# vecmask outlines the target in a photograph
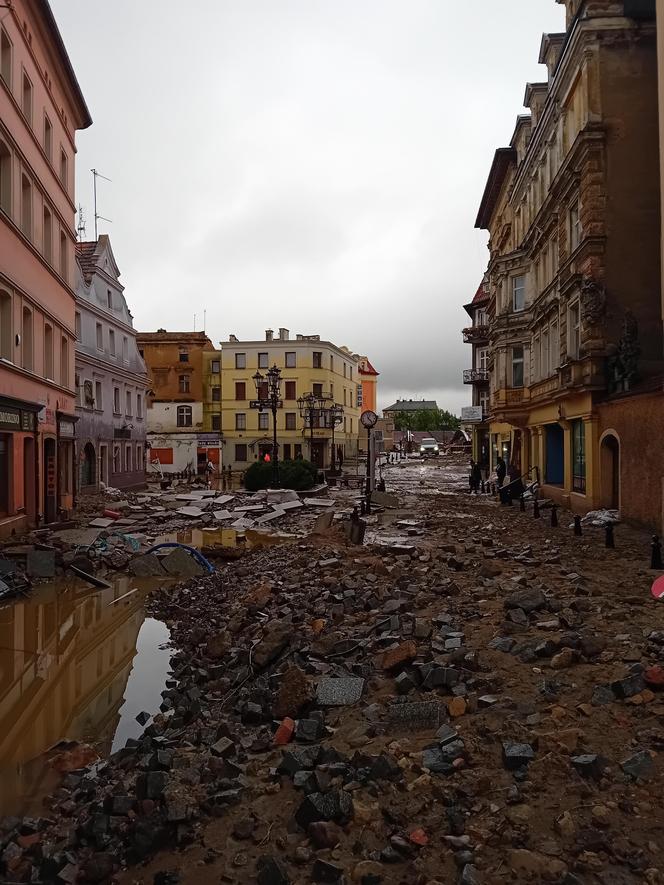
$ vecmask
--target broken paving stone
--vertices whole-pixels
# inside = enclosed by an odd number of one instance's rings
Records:
[[[621,680],[617,680],[611,683],[610,687],[617,698],[622,699],[626,699],[638,694],[644,690],[646,686],[643,674],[638,673]]]
[[[510,653],[516,644],[515,640],[508,637],[497,637],[489,642],[488,647],[492,649],[506,653]]]
[[[298,720],[295,731],[295,740],[312,743],[320,740],[325,735],[325,726],[322,718],[308,718]]]
[[[408,703],[394,703],[389,706],[388,711],[389,724],[391,728],[400,727],[412,730],[425,729],[439,726],[441,711],[441,703],[434,701],[423,701]]]
[[[56,566],[54,550],[38,550],[34,549],[29,551],[27,555],[26,566],[27,574],[31,577],[47,578],[55,576],[55,570]]]
[[[321,750],[320,746],[313,746],[311,747],[295,747],[284,752],[281,760],[277,768],[278,773],[287,775],[292,777],[298,772],[304,770],[313,770],[315,767],[321,755]]]
[[[327,793],[312,793],[305,798],[295,813],[295,819],[299,826],[306,830],[310,824],[319,821],[332,821],[342,824],[346,823],[353,817],[353,805],[351,794],[343,790],[333,790]]]
[[[433,667],[427,674],[424,680],[423,689],[431,689],[444,687],[451,688],[458,684],[459,680],[459,672],[453,668],[447,667]]]
[[[397,676],[395,680],[395,688],[399,694],[406,694],[415,688],[415,683],[410,675],[404,671]]]
[[[611,686],[609,685],[594,685],[591,700],[593,706],[598,706],[613,703],[616,699],[616,697]]]
[[[560,652],[552,657],[550,664],[553,669],[564,669],[573,665],[576,660],[576,654],[572,648],[563,648]]]
[[[603,772],[606,767],[606,760],[596,754],[583,754],[571,758],[571,762],[577,772],[584,777],[592,778],[599,781],[602,776]]]
[[[535,757],[535,752],[533,748],[530,744],[506,741],[503,741],[503,760],[508,770],[514,771],[528,765]]]
[[[138,723],[143,726],[147,724],[151,717],[152,716],[148,713],[142,710],[135,718]]]
[[[313,844],[317,849],[334,848],[339,844],[344,833],[337,824],[331,821],[315,821],[308,826],[308,835]]]
[[[465,714],[467,709],[467,701],[462,697],[455,697],[448,703],[447,707],[450,717],[457,718]]]
[[[260,856],[257,862],[256,873],[256,879],[257,885],[290,885],[291,881],[285,868],[279,860],[269,856]]]
[[[636,779],[643,780],[649,780],[652,776],[654,772],[654,765],[652,757],[649,751],[643,750],[633,755],[621,763],[621,767],[624,773]]]
[[[544,594],[541,590],[534,588],[519,590],[513,593],[505,599],[504,606],[506,610],[517,609],[521,609],[527,614],[545,608],[547,604],[547,600]]]
[[[222,737],[212,745],[210,748],[213,754],[222,758],[227,758],[234,754],[235,750],[235,745],[233,741],[226,737]]]
[[[365,679],[356,677],[328,677],[321,679],[318,685],[316,700],[321,706],[343,706],[355,704],[361,699],[365,684]]]
[[[185,506],[177,509],[177,513],[188,518],[193,519],[199,519],[203,516],[205,511],[199,507],[193,506]]]
[[[258,669],[263,669],[273,662],[290,643],[293,633],[293,626],[278,621],[271,624],[267,627],[263,638],[254,649],[252,655],[252,662],[254,667]]]

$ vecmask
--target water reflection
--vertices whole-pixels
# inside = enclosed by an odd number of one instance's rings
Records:
[[[0,813],[24,812],[55,786],[57,779],[42,755],[62,739],[92,742],[102,756],[142,731],[133,719],[140,710],[156,711],[168,669],[168,652],[157,648],[169,638],[165,626],[145,618],[143,603],[147,590],[157,586],[157,582],[121,577],[109,589],[92,591],[81,582],[45,586],[34,591],[29,598],[0,608]],[[134,588],[139,589],[118,602],[114,602]]]

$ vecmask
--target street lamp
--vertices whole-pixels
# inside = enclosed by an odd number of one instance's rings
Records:
[[[335,430],[336,426],[340,425],[343,420],[344,410],[342,406],[335,403],[327,410],[329,423],[332,430],[332,443],[331,466],[332,475],[337,475],[335,439]]]
[[[367,456],[366,479],[366,512],[371,513],[371,495],[372,491],[371,476],[372,446],[372,429],[378,421],[378,416],[371,410],[367,410],[361,413],[360,420],[361,424],[367,431]]]
[[[308,420],[310,432],[310,458],[313,463],[314,425],[314,418],[318,411],[318,398],[312,393],[307,393],[297,399],[299,413],[301,418]]]
[[[274,488],[280,488],[278,447],[277,436],[277,415],[278,409],[283,407],[283,402],[280,398],[281,370],[275,364],[264,376],[259,370],[253,377],[258,399],[250,403],[251,408],[262,412],[265,407],[269,407],[272,412],[273,418],[272,474],[272,483]],[[267,397],[260,396],[265,393],[265,385],[267,385]]]

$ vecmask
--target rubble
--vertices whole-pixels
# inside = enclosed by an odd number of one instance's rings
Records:
[[[342,488],[319,501],[270,491],[260,497],[209,495],[178,502],[176,492],[129,503],[144,510],[131,532],[139,547],[101,529],[87,554],[102,575],[113,552],[125,552],[133,574],[156,574],[163,586],[148,599],[149,614],[169,624],[174,651],[160,711],[139,713],[144,732],[106,759],[95,754],[62,760],[62,778],[38,817],[0,818],[0,880],[66,883],[108,882],[171,885],[194,876],[207,881],[407,883],[585,883],[658,881],[649,870],[664,870],[661,809],[664,630],[659,629],[642,535],[622,524],[620,550],[606,555],[599,526],[586,525],[582,540],[510,508],[502,508],[489,496],[470,496],[460,466],[429,464],[389,468],[386,484],[397,504],[369,517],[364,545],[349,545],[343,529],[358,495]],[[222,507],[236,523],[273,516],[291,535],[285,540],[276,532],[238,542],[242,556],[215,559],[215,573],[206,575],[184,550],[145,552],[174,526],[185,532],[181,504],[201,510],[203,550],[223,549],[215,518]],[[56,573],[73,550],[53,534],[34,538],[7,560],[23,566],[36,543],[53,547]],[[328,527],[312,531],[321,514]]]

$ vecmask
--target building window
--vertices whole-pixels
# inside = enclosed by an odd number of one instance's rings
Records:
[[[263,413],[259,412],[258,417],[258,430],[265,430],[269,429],[269,414],[265,412]]]
[[[184,362],[189,362],[189,355],[187,351],[180,350],[179,353],[179,362],[183,363]]]
[[[235,462],[247,462],[247,444],[235,444]]]
[[[286,430],[296,430],[296,413],[286,413],[285,418],[285,424]]]
[[[353,378],[353,367],[351,366],[349,366],[349,378],[352,382]]]
[[[82,403],[81,394],[81,389],[80,376],[77,374],[75,374],[75,387],[76,405],[80,407]]]
[[[190,379],[188,375],[179,375],[179,393],[184,394],[190,392]]]
[[[54,351],[53,328],[50,324],[45,324],[44,329],[44,374],[47,379],[53,380],[54,372]]]
[[[115,333],[113,329],[109,329],[109,353],[114,356],[116,355],[115,338]]]
[[[120,445],[113,445],[113,473],[117,474],[121,472],[120,455]]]
[[[344,387],[343,394],[343,403],[345,407],[347,404],[347,392],[345,388]]]
[[[113,305],[112,292],[111,290],[107,290],[107,306],[109,310],[113,310]]]
[[[291,460],[291,444],[284,444],[283,447],[283,460]]]
[[[286,352],[285,357],[285,364],[286,368],[296,368],[296,352]]]
[[[69,351],[68,340],[66,336],[61,336],[60,370],[61,385],[66,388],[69,387]]]
[[[114,414],[118,415],[121,413],[120,404],[120,391],[119,387],[113,387],[113,408]]]
[[[213,431],[221,431],[221,415],[212,415],[211,423]]]
[[[46,204],[43,208],[43,253],[46,260],[49,264],[52,264],[53,257],[52,250],[53,228],[52,219],[52,215]]]
[[[137,392],[136,399],[136,417],[140,419],[143,417],[142,399],[143,399],[141,394]]]
[[[322,368],[322,353],[314,351],[313,354],[313,368]]]
[[[265,381],[260,383],[258,390],[258,400],[267,400],[269,395],[268,384],[269,382]]]
[[[77,341],[81,341],[81,315],[78,311],[75,314],[75,337]]]
[[[246,401],[246,382],[235,382],[235,401]]]
[[[181,405],[177,407],[177,427],[188,427],[192,426],[192,407],[187,405]]]
[[[346,378],[347,376],[347,367],[344,361],[343,366],[343,377]]]
[[[289,401],[293,401],[297,399],[296,390],[296,381],[285,381],[285,399]]]
[[[67,236],[62,230],[60,233],[60,276],[66,281],[68,277],[68,249]]]
[[[12,44],[4,28],[0,28],[0,76],[11,90],[12,72]]]
[[[21,178],[21,229],[25,236],[32,240],[32,186],[30,181],[24,173]]]
[[[102,351],[104,350],[103,343],[103,329],[101,323],[96,323],[96,344],[97,350]]]
[[[294,444],[294,455],[295,459],[301,458],[302,456],[302,445],[300,444]]]
[[[519,275],[512,278],[513,311],[515,312],[524,310],[525,306],[525,285],[526,279],[525,275]]]
[[[45,113],[44,118],[44,150],[49,161],[52,163],[53,155],[53,129],[48,117]]]
[[[62,184],[66,190],[68,183],[68,159],[65,151],[61,148],[60,161],[60,179]]]
[[[33,88],[30,79],[24,70],[23,72],[22,85],[22,110],[25,117],[29,124],[32,125],[33,95]]]
[[[33,312],[24,306],[22,310],[22,364],[24,369],[31,371],[33,370]]]
[[[580,216],[579,205],[577,201],[570,209],[569,212],[570,253],[574,252],[580,244],[582,233],[580,221]]]
[[[484,347],[485,348],[478,348],[476,352],[476,368],[482,371],[487,371],[488,365],[488,348]]]
[[[576,420],[572,422],[572,458],[573,490],[577,492],[585,493],[586,489],[586,467],[585,444],[585,429],[583,420]]]
[[[330,371],[333,372],[334,372],[334,358],[332,354],[330,357]]]
[[[568,356],[572,359],[578,359],[580,355],[580,340],[581,336],[580,313],[580,307],[579,302],[575,302],[574,304],[570,305],[568,315]]]
[[[512,349],[512,387],[515,388],[523,387],[524,383],[524,350],[523,346],[514,346]]]
[[[211,365],[211,373],[214,374],[220,374],[220,361],[218,360],[212,360]]]
[[[12,161],[11,154],[6,144],[0,140],[0,210],[11,216]]]
[[[212,389],[212,402],[221,402],[221,386],[213,386]]]
[[[258,357],[258,368],[269,368],[269,354],[266,352],[259,352]]]
[[[132,396],[131,391],[127,390],[126,393],[125,416],[132,416]]]
[[[144,451],[142,445],[136,445],[136,471],[142,472],[144,468],[143,459],[144,455]]]
[[[323,396],[323,383],[314,383],[312,386],[312,392],[314,396],[319,397]]]
[[[235,430],[246,430],[246,414],[242,413],[235,413]]]
[[[128,345],[128,338],[125,336],[123,336],[122,346],[122,352],[123,362],[127,363],[129,362]]]
[[[132,468],[132,449],[131,444],[126,444],[125,449],[125,472],[131,472]]]
[[[0,358],[10,361],[12,360],[12,299],[8,292],[0,290]]]
[[[560,346],[558,321],[556,320],[551,324],[550,339],[550,369],[552,373],[555,372],[559,365],[560,359]]]
[[[94,405],[96,410],[103,410],[103,402],[102,383],[99,381],[95,381],[95,398]]]
[[[246,353],[235,353],[235,369],[246,369]]]

